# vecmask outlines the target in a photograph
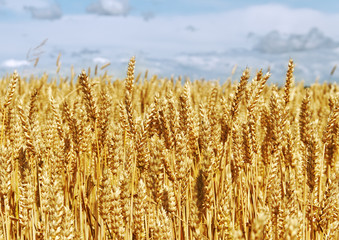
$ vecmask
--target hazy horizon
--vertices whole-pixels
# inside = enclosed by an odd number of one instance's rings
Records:
[[[246,1],[230,1],[214,0],[210,1],[176,0],[171,2],[159,0],[130,1],[126,0],[72,1],[33,0],[23,1],[0,0],[0,31],[5,33],[0,45],[0,74],[5,74],[17,69],[19,73],[24,75],[48,73],[56,73],[56,60],[60,53],[60,74],[69,76],[71,65],[77,73],[82,69],[110,64],[105,70],[117,77],[124,77],[130,57],[136,56],[136,72],[145,72],[147,68],[150,75],[156,74],[161,77],[180,76],[187,76],[193,79],[215,79],[226,80],[235,65],[237,66],[236,78],[247,66],[252,69],[252,73],[261,68],[265,71],[270,67],[272,74],[271,81],[283,82],[289,58],[293,58],[296,65],[295,70],[296,80],[311,83],[317,79],[321,82],[326,81],[335,81],[339,76],[337,72],[330,76],[331,69],[339,63],[339,35],[334,25],[339,19],[339,3],[329,0],[325,6],[317,1]],[[34,63],[38,56],[39,61],[35,68]]]

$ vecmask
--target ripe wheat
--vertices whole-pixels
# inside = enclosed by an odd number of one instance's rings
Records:
[[[74,69],[69,81],[63,78],[47,81],[48,76],[23,78],[16,72],[0,81],[1,112],[0,191],[0,239],[9,239],[339,239],[339,121],[339,87],[335,84],[314,84],[307,90],[301,83],[295,84],[293,75],[294,65],[293,60],[289,61],[284,88],[266,84],[271,74],[260,71],[251,74],[249,68],[245,69],[238,84],[227,81],[221,85],[217,82],[199,81],[187,81],[182,85],[182,79],[162,79],[155,76],[149,78],[148,73],[134,77],[135,58],[129,62],[126,80],[114,79],[106,73],[99,77],[97,67],[94,76],[84,69],[74,83]]]

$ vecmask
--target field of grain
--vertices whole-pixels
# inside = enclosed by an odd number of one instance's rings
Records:
[[[287,72],[284,88],[265,84],[271,74],[245,69],[239,80],[227,81],[223,84],[211,81],[184,81],[180,79],[160,79],[156,76],[134,75],[135,59],[131,58],[128,67],[126,79],[113,81],[110,76],[82,71],[76,79],[73,74],[67,79],[60,78],[58,83],[46,75],[41,77],[21,78],[16,72],[2,79],[0,91],[1,107],[0,172],[1,239],[235,239],[339,239],[339,144],[339,87],[334,84],[315,84],[307,89],[293,77],[294,65],[292,59],[286,66]]]

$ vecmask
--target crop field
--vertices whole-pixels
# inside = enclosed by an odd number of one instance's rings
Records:
[[[246,68],[239,79],[229,80],[222,84],[214,81],[162,78],[134,73],[135,60],[132,56],[127,69],[127,78],[114,80],[107,74],[99,75],[96,71],[84,70],[76,77],[72,74],[66,78],[53,79],[46,75],[26,78],[17,73],[2,77],[0,91],[1,132],[0,143],[0,239],[155,239],[339,239],[339,87],[335,84],[314,84],[307,88],[293,76],[294,66],[293,59],[286,63],[286,78],[282,87],[266,84],[271,74]]]

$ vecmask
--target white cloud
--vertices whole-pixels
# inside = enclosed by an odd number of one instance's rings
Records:
[[[88,12],[100,15],[111,15],[116,16],[121,15],[125,15],[129,12],[130,8],[128,0],[97,0],[97,1],[88,6],[87,9]]]
[[[93,57],[93,62],[99,64],[104,64],[110,62],[110,60],[106,58],[100,57],[95,57],[94,59]]]
[[[7,59],[9,60],[5,60],[2,64],[3,67],[11,68],[15,68],[24,66],[28,66],[29,64],[29,62],[25,60]]]
[[[198,68],[205,71],[216,70],[222,65],[222,61],[220,63],[221,57],[216,54],[208,54],[204,55],[198,54],[189,54],[191,55],[185,54],[181,54],[174,58],[174,59],[177,64],[182,65],[183,68],[187,67],[194,68]]]
[[[282,35],[279,31],[275,30],[270,32],[264,36],[260,37],[257,43],[254,47],[254,49],[260,52],[265,53],[277,54],[293,52],[298,51],[306,51],[320,49],[334,49],[339,47],[339,42],[332,39],[326,36],[317,28],[312,28],[308,33],[304,34],[288,34]]]
[[[46,7],[39,7],[29,6],[24,8],[30,12],[32,17],[36,19],[40,19],[53,20],[58,19],[62,17],[62,11],[59,5],[55,4],[52,4]]]
[[[55,1],[56,0],[14,0],[16,1],[10,0],[0,0],[0,10],[2,9],[3,10],[12,12],[22,14],[25,12],[29,12],[31,14],[32,18],[39,19],[46,19],[51,20],[60,18],[62,15],[62,11],[60,7]]]

